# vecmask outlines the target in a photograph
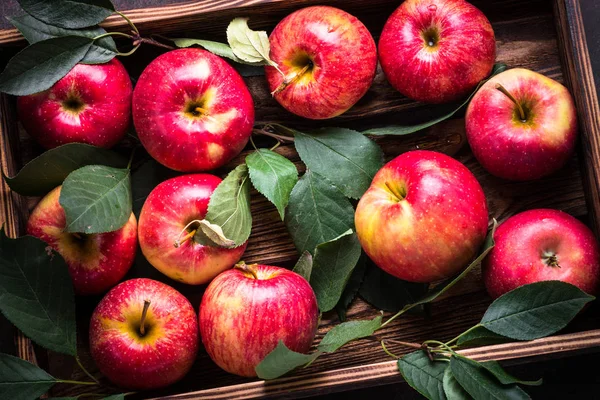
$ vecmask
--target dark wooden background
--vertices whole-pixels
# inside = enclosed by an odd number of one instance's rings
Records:
[[[525,388],[535,399],[600,399],[600,374],[596,363],[600,359],[597,354],[588,354],[557,360],[547,360],[524,365],[515,365],[508,369],[522,378],[536,379],[543,376],[545,381],[543,386],[538,388]],[[581,0],[586,37],[592,61],[597,92],[600,93],[600,0]],[[421,397],[405,384],[397,384],[362,390],[351,393],[342,393],[318,397],[326,399],[366,398],[370,396],[388,399],[416,399]],[[176,0],[112,0],[116,7],[121,10],[157,6],[183,2]],[[13,336],[14,332],[12,327],[0,316],[0,351],[14,354]],[[16,0],[0,0],[0,29],[10,28],[5,16],[18,15],[20,11]],[[0,51],[0,68],[2,68],[13,51]],[[520,6],[515,1],[515,7]]]

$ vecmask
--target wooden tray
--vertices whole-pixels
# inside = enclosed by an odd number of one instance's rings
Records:
[[[470,152],[464,136],[464,120],[460,117],[407,137],[377,138],[388,160],[409,149],[424,148],[446,152],[466,164],[481,182],[488,199],[490,216],[502,221],[513,214],[531,208],[545,207],[561,209],[587,222],[598,235],[600,228],[600,111],[584,30],[579,0],[488,1],[472,0],[492,21],[497,41],[497,60],[514,67],[530,68],[566,84],[574,94],[580,118],[581,138],[578,154],[557,174],[536,182],[514,183],[495,178],[483,171]],[[202,349],[191,372],[180,382],[164,390],[136,395],[140,397],[209,398],[219,399],[301,397],[402,381],[394,362],[382,351],[377,342],[364,339],[347,345],[337,352],[320,358],[308,368],[296,371],[288,377],[268,382],[237,377],[221,371]],[[225,27],[236,16],[248,16],[254,29],[271,30],[282,17],[299,8],[315,4],[327,4],[339,7],[359,17],[377,39],[385,21],[400,2],[389,0],[306,0],[206,0],[164,7],[125,11],[144,34],[160,34],[172,37],[193,37],[224,41]],[[374,84],[365,97],[346,114],[323,123],[304,120],[287,113],[271,97],[263,76],[245,78],[255,100],[257,121],[275,121],[301,128],[328,125],[365,129],[387,123],[415,123],[433,117],[440,109],[408,100],[392,89],[379,69]],[[489,302],[477,270],[432,306],[430,319],[408,315],[396,320],[377,333],[378,337],[418,342],[428,339],[450,339],[479,321]],[[559,356],[592,350],[600,344],[600,307],[594,305],[560,335],[531,342],[491,346],[464,351],[476,359],[516,360],[523,362],[554,354]],[[298,256],[289,236],[274,207],[254,191],[252,195],[253,230],[244,260],[291,267]],[[27,161],[41,151],[17,125],[14,98],[2,94],[0,98],[1,128],[1,161],[4,172],[11,176]],[[39,349],[19,333],[16,338],[17,352],[20,357],[39,364],[56,376],[66,379],[86,379],[71,358]],[[11,236],[21,235],[28,213],[37,200],[20,197],[3,184],[0,190],[1,218]],[[87,332],[90,314],[99,298],[78,299],[78,343],[82,362],[105,384],[109,384],[98,372],[89,354]],[[123,61],[134,78],[161,50],[146,49]],[[357,299],[348,312],[349,319],[363,319],[376,316],[377,310]],[[58,385],[52,391],[52,396],[71,396],[99,390],[95,388]],[[2,30],[0,34],[0,45],[20,46],[25,43],[15,30]],[[171,283],[198,306],[203,288]],[[323,315],[315,345],[338,320],[334,312]],[[168,280],[139,260],[128,277],[143,275]],[[303,167],[293,146],[280,146],[277,151]],[[124,31],[128,28],[120,17],[110,17],[103,26]],[[247,150],[217,174],[222,174],[244,160]],[[410,350],[392,347],[392,351],[400,355]]]

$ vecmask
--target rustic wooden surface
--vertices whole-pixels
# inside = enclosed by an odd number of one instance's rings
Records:
[[[459,117],[415,135],[377,139],[389,159],[407,150],[421,148],[443,151],[454,156],[469,167],[479,179],[487,196],[491,216],[501,221],[513,214],[530,208],[545,207],[562,209],[584,220],[588,219],[582,178],[577,157],[557,174],[536,182],[512,183],[492,177],[477,164],[465,142],[463,119]],[[512,67],[525,67],[563,81],[551,2],[536,0],[525,3],[515,0],[501,0],[490,2],[481,0],[472,2],[483,10],[492,22],[497,40],[498,60]],[[252,27],[271,30],[279,19],[292,10],[317,1],[256,0],[252,1],[201,1],[166,9],[146,9],[128,13],[143,31],[170,35],[174,37],[193,37],[223,40],[226,24],[235,16],[251,16]],[[449,294],[432,306],[430,319],[409,315],[395,321],[376,334],[381,337],[417,342],[429,339],[449,339],[477,322],[490,301],[482,286],[479,271],[475,271]],[[362,100],[347,113],[324,124],[365,129],[381,124],[418,122],[439,114],[443,108],[427,106],[406,99],[391,88],[379,70],[373,86]],[[287,232],[274,207],[254,191],[252,195],[253,230],[245,257],[245,261],[291,266],[298,257]],[[337,352],[318,359],[310,368],[296,372],[293,379],[306,380],[312,375],[343,368],[367,368],[362,366],[390,360],[374,341],[362,340],[348,345]],[[152,396],[182,393],[249,382],[253,380],[231,376],[219,370],[201,349],[195,367],[181,382],[167,389],[153,392]],[[257,120],[282,122],[297,128],[323,125],[302,120],[285,112],[270,96],[263,76],[245,78],[256,102]],[[375,0],[368,3],[358,0],[334,1],[325,2],[338,6],[360,17],[376,38],[387,17],[398,4],[394,0]],[[25,161],[40,150],[25,136],[3,126],[3,169],[14,172],[14,161],[6,165],[4,157],[20,153]],[[88,351],[87,334],[89,316],[99,297],[78,300],[78,338],[82,361],[100,378]],[[138,260],[128,277],[147,276],[168,282],[188,296],[194,305],[198,306],[203,288],[173,283],[146,264],[139,253]],[[86,379],[68,357],[50,354],[47,361],[50,372],[61,378]],[[134,78],[161,50],[151,48],[123,61]],[[569,328],[575,332],[600,326],[600,316],[597,307],[593,307]],[[17,216],[16,209],[27,210],[19,204],[22,199],[3,190],[3,215]],[[352,319],[373,317],[377,311],[362,301],[355,301],[347,316]],[[61,385],[52,392],[57,397],[97,391],[94,387],[76,387]],[[315,345],[338,320],[333,312],[323,316]],[[292,145],[280,146],[277,151],[303,167]],[[0,30],[0,43],[21,43],[13,32]],[[8,118],[5,109],[11,109],[14,104],[3,97],[2,108],[5,123],[14,123],[14,118]],[[111,18],[106,25],[124,29],[123,23],[117,18]],[[229,164],[228,168],[241,162],[249,149]],[[20,149],[8,152],[6,147],[20,142]],[[393,348],[398,355],[408,350]],[[12,135],[12,141],[6,141],[5,133]],[[233,11],[228,8],[233,6],[243,7]],[[368,384],[383,383],[369,379]],[[15,228],[23,222],[13,222]],[[216,172],[223,174],[227,168]]]

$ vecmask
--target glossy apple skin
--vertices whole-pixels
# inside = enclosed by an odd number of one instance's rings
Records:
[[[312,71],[304,74],[300,79],[275,95],[275,99],[287,110],[302,117],[313,119],[326,119],[342,114],[355,104],[369,89],[376,73],[377,57],[375,42],[366,27],[355,17],[337,8],[326,6],[314,6],[301,9],[289,15],[278,24],[270,35],[271,57],[286,76],[297,73],[311,60],[313,67]],[[283,77],[274,67],[265,67],[266,76],[272,93],[283,81]]]
[[[110,380],[119,386],[131,389],[141,390],[154,389],[167,386],[181,379],[190,369],[196,357],[198,349],[198,325],[195,311],[189,301],[180,293],[166,284],[145,278],[127,280],[114,288],[99,303],[91,317],[89,336],[91,354],[101,372]],[[144,337],[138,332],[145,299],[150,301],[145,324],[146,331]]]
[[[414,282],[429,282],[450,277],[456,274],[472,260],[485,239],[488,225],[488,214],[486,200],[482,189],[475,177],[464,165],[450,157],[441,153],[418,150],[402,154],[385,165],[375,176],[371,185],[360,200],[355,213],[355,226],[361,245],[369,257],[383,270],[403,280]],[[393,192],[404,196],[401,200]]]
[[[64,77],[48,90],[32,95],[22,96],[17,99],[17,108],[20,120],[27,132],[45,148],[53,148],[67,143],[78,142],[106,148],[112,147],[122,139],[130,124],[132,85],[128,74],[121,62],[115,58],[107,63],[92,65],[78,64]],[[82,109],[78,111],[71,110],[66,102],[71,99],[76,99],[81,102]]]
[[[194,285],[206,283],[226,269],[230,268],[240,259],[246,248],[246,243],[238,247],[231,249],[204,245],[191,239],[186,241],[176,248],[174,244],[177,239],[184,236],[187,232],[181,233],[191,221],[203,219],[207,212],[210,197],[221,181],[218,177],[208,174],[190,174],[172,178],[161,183],[147,197],[140,214],[138,231],[140,246],[145,257],[153,266],[164,274],[175,280]]]
[[[378,45],[380,63],[387,79],[394,88],[411,99],[429,103],[445,103],[465,97],[483,79],[491,73],[496,53],[494,32],[490,23],[483,13],[468,2],[461,0],[407,0],[402,3],[388,19],[383,29]],[[432,46],[429,45],[429,34],[434,31],[436,36]]]
[[[199,314],[200,334],[205,348],[212,360],[225,371],[242,376],[256,376],[255,368],[277,345],[280,340],[291,350],[305,354],[309,349],[315,336],[318,322],[318,308],[316,298],[308,282],[302,276],[280,267],[253,264],[251,267],[256,269],[257,280],[250,274],[236,268],[226,271],[219,275],[210,283],[203,296]]]
[[[137,247],[137,223],[133,212],[126,224],[116,231],[96,234],[76,234],[65,232],[66,220],[65,212],[59,203],[61,185],[46,195],[38,204],[30,215],[27,226],[27,234],[37,237],[47,243],[64,258],[68,266],[75,292],[80,295],[89,295],[102,293],[118,283],[125,275],[133,263]]]
[[[174,170],[187,172],[212,170],[223,165],[239,154],[249,140],[254,122],[254,107],[252,98],[242,78],[229,64],[219,57],[202,49],[190,48],[171,51],[160,56],[151,62],[142,73],[136,85],[133,96],[133,117],[136,130],[143,145],[151,156],[162,164]],[[190,110],[198,106],[203,107],[207,112],[195,115]]]
[[[484,281],[488,292],[493,299],[522,285],[549,280],[560,280],[574,285],[592,295],[598,294],[600,279],[600,250],[596,239],[590,229],[577,219],[562,211],[549,209],[535,209],[516,214],[508,219],[497,228],[494,236],[495,246],[484,260],[482,267]],[[550,266],[548,260],[549,255],[555,255],[559,266]]]
[[[559,170],[570,158],[574,151],[577,135],[577,115],[571,95],[563,85],[538,73],[524,69],[516,68],[504,72],[494,77],[484,84],[470,102],[465,118],[467,138],[475,157],[487,171],[496,176],[507,179],[520,181],[538,179]],[[516,105],[504,94],[495,88],[499,84],[503,85],[517,101],[528,110],[526,122],[522,122]]]

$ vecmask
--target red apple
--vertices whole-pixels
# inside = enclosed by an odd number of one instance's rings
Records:
[[[383,167],[375,176],[371,185],[360,200],[355,213],[356,231],[363,248],[367,254],[381,269],[401,279],[413,282],[430,282],[455,275],[472,260],[485,239],[488,223],[488,212],[483,190],[474,176],[463,164],[444,154],[431,151],[410,151],[397,157]]]
[[[573,101],[567,89],[559,83],[538,73],[524,69],[519,68],[506,71],[494,77],[484,84],[470,102],[465,118],[467,138],[475,156],[485,169],[492,174],[502,178],[514,180],[526,180],[537,179],[552,173],[561,168],[570,158],[574,150],[577,134],[577,117]]]
[[[200,333],[205,348],[212,360],[225,371],[242,376],[256,376],[255,368],[277,345],[280,340],[290,349],[297,352],[306,353],[312,344],[318,324],[318,308],[316,298],[310,285],[302,276],[280,267],[253,264],[247,265],[242,262],[233,269],[224,272],[215,278],[206,289],[201,302],[199,315]]]
[[[210,196],[222,180],[218,177],[208,174],[190,174],[172,178],[161,183],[149,194],[141,210],[139,221],[139,240],[142,251],[147,260],[157,269],[171,278],[189,284],[204,284],[226,269],[230,268],[240,259],[246,248],[246,243],[238,247],[229,249],[207,244],[205,240],[194,235],[200,224],[192,222],[203,219],[207,212]],[[177,240],[182,244],[175,246]]]
[[[101,372],[110,380],[119,386],[134,389],[154,389],[170,385],[186,375],[195,360],[198,348],[198,327],[195,311],[189,301],[180,293],[166,284],[146,278],[126,280],[111,290],[97,306],[91,318],[89,336],[91,354]]]
[[[431,103],[443,103],[463,98],[483,79],[491,73],[496,55],[494,33],[490,23],[483,13],[465,0],[408,0],[403,2],[387,20],[379,41],[379,56],[383,71],[392,86],[406,96],[415,100]]]
[[[269,38],[271,46],[271,59],[277,63],[284,76],[273,67],[268,66],[265,70],[267,80],[276,100],[289,111],[305,118],[316,119],[332,118],[345,112],[351,107],[367,92],[375,76],[377,61],[376,47],[373,38],[365,26],[355,17],[337,8],[325,6],[313,6],[296,11],[284,18],[275,28]],[[290,84],[283,84],[284,80]]]
[[[254,121],[254,107],[252,98],[242,78],[229,64],[219,57],[204,50],[193,48],[170,51],[160,56],[151,62],[142,73],[136,85],[133,96],[133,115],[135,127],[142,143],[150,155],[163,165],[178,171],[202,171],[214,169],[223,165],[241,152],[250,137]]]
[[[73,142],[79,142],[107,148],[114,146],[123,138],[129,126],[131,105],[132,87],[131,81],[123,65],[115,58],[107,63],[93,65],[77,64],[68,74],[47,90],[36,94],[19,97],[17,101],[17,108],[20,120],[26,131],[44,147],[51,148]]]
[[[593,296],[598,293],[600,281],[600,251],[598,243],[590,229],[577,219],[561,211],[549,209],[537,209],[523,212],[509,218],[497,228],[494,236],[495,246],[486,258],[482,266],[483,277],[488,293],[494,298],[523,285],[546,280],[560,280],[574,285]]]
[[[65,212],[59,203],[61,185],[46,195],[38,204],[29,217],[27,228],[27,233],[43,240],[63,257],[67,263],[76,293],[80,295],[98,294],[104,292],[119,282],[129,270],[134,260],[137,246],[137,223],[133,212],[126,224],[116,231],[96,234],[72,233],[64,231],[66,224]]]

